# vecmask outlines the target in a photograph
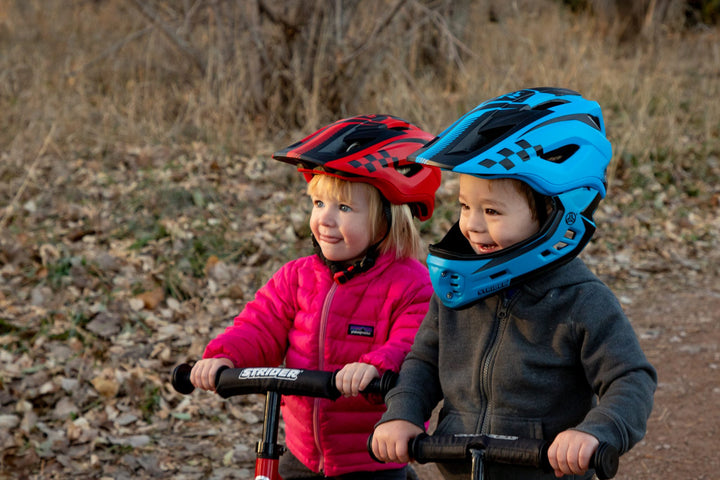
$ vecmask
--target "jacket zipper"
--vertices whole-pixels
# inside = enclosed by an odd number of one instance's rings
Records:
[[[510,306],[514,296],[510,297],[503,293],[502,301],[498,303],[495,316],[494,327],[490,337],[489,349],[484,361],[481,371],[481,384],[482,392],[486,398],[487,404],[481,420],[479,433],[485,434],[489,433],[488,419],[493,408],[493,401],[490,395],[491,383],[490,379],[494,365],[494,361],[500,344],[500,336],[509,315]]]
[[[326,330],[330,308],[337,286],[337,282],[332,282],[331,287],[326,296],[323,306],[320,318],[320,322],[318,334],[318,370],[324,370],[324,354]],[[324,468],[324,455],[321,447],[319,417],[319,410],[321,399],[315,398],[313,406],[313,431],[315,443],[319,453],[319,466],[321,473]]]

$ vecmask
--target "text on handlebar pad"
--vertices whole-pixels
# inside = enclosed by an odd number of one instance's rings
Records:
[[[493,434],[460,434],[453,434],[453,436],[459,438],[484,436],[490,438],[501,440],[509,440],[514,441],[520,438],[516,436],[505,435]]]
[[[279,368],[254,367],[252,368],[246,368],[242,369],[239,375],[239,378],[275,378],[289,380],[296,380],[298,376],[303,370],[299,369]]]

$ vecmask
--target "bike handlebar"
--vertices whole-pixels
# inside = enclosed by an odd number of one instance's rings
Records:
[[[419,463],[438,463],[456,461],[469,461],[472,450],[483,450],[485,461],[539,468],[548,472],[552,471],[547,455],[549,443],[543,440],[513,437],[476,434],[466,435],[428,435],[423,433],[409,441],[409,456]],[[591,459],[589,468],[594,469],[598,478],[602,480],[613,478],[617,472],[619,464],[619,455],[617,449],[608,443],[601,442]],[[372,457],[377,461],[371,450],[372,436],[368,440],[368,449]]]
[[[276,392],[282,395],[294,395],[324,398],[334,400],[342,396],[335,384],[335,377],[337,372],[276,367],[233,368],[221,367],[217,372],[215,380],[216,393],[225,399],[233,396],[257,393]],[[189,364],[180,364],[173,370],[172,379],[172,384],[176,391],[183,394],[190,394],[195,388],[189,379],[192,368]],[[398,375],[391,371],[387,371],[379,378],[373,379],[370,383],[361,393],[368,394],[378,394],[384,396],[394,385]]]

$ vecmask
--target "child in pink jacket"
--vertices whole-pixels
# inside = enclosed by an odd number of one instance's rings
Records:
[[[199,389],[214,390],[214,376],[219,367],[277,366],[330,371],[339,370],[335,383],[344,396],[335,401],[295,396],[284,396],[283,414],[288,451],[281,457],[280,474],[287,480],[295,478],[372,478],[405,479],[405,470],[401,464],[381,464],[373,461],[367,452],[366,441],[385,406],[372,404],[357,394],[373,379],[389,369],[397,372],[426,313],[432,290],[427,270],[418,260],[423,246],[411,216],[426,220],[432,215],[435,192],[440,183],[439,169],[408,162],[405,157],[434,137],[401,119],[389,116],[371,115],[340,120],[275,154],[272,158],[293,164],[305,175],[312,204],[310,224],[316,254],[288,262],[259,290],[230,327],[208,344],[202,359],[192,368],[191,381]]]

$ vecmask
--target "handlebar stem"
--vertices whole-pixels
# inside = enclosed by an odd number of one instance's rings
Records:
[[[280,415],[281,395],[276,392],[267,392],[265,404],[262,439],[257,445],[257,454],[258,458],[273,459],[279,459],[284,452],[284,447],[277,442],[280,419]]]
[[[472,479],[479,480],[484,480],[485,475],[484,462],[485,453],[483,449],[470,448],[472,475]]]

